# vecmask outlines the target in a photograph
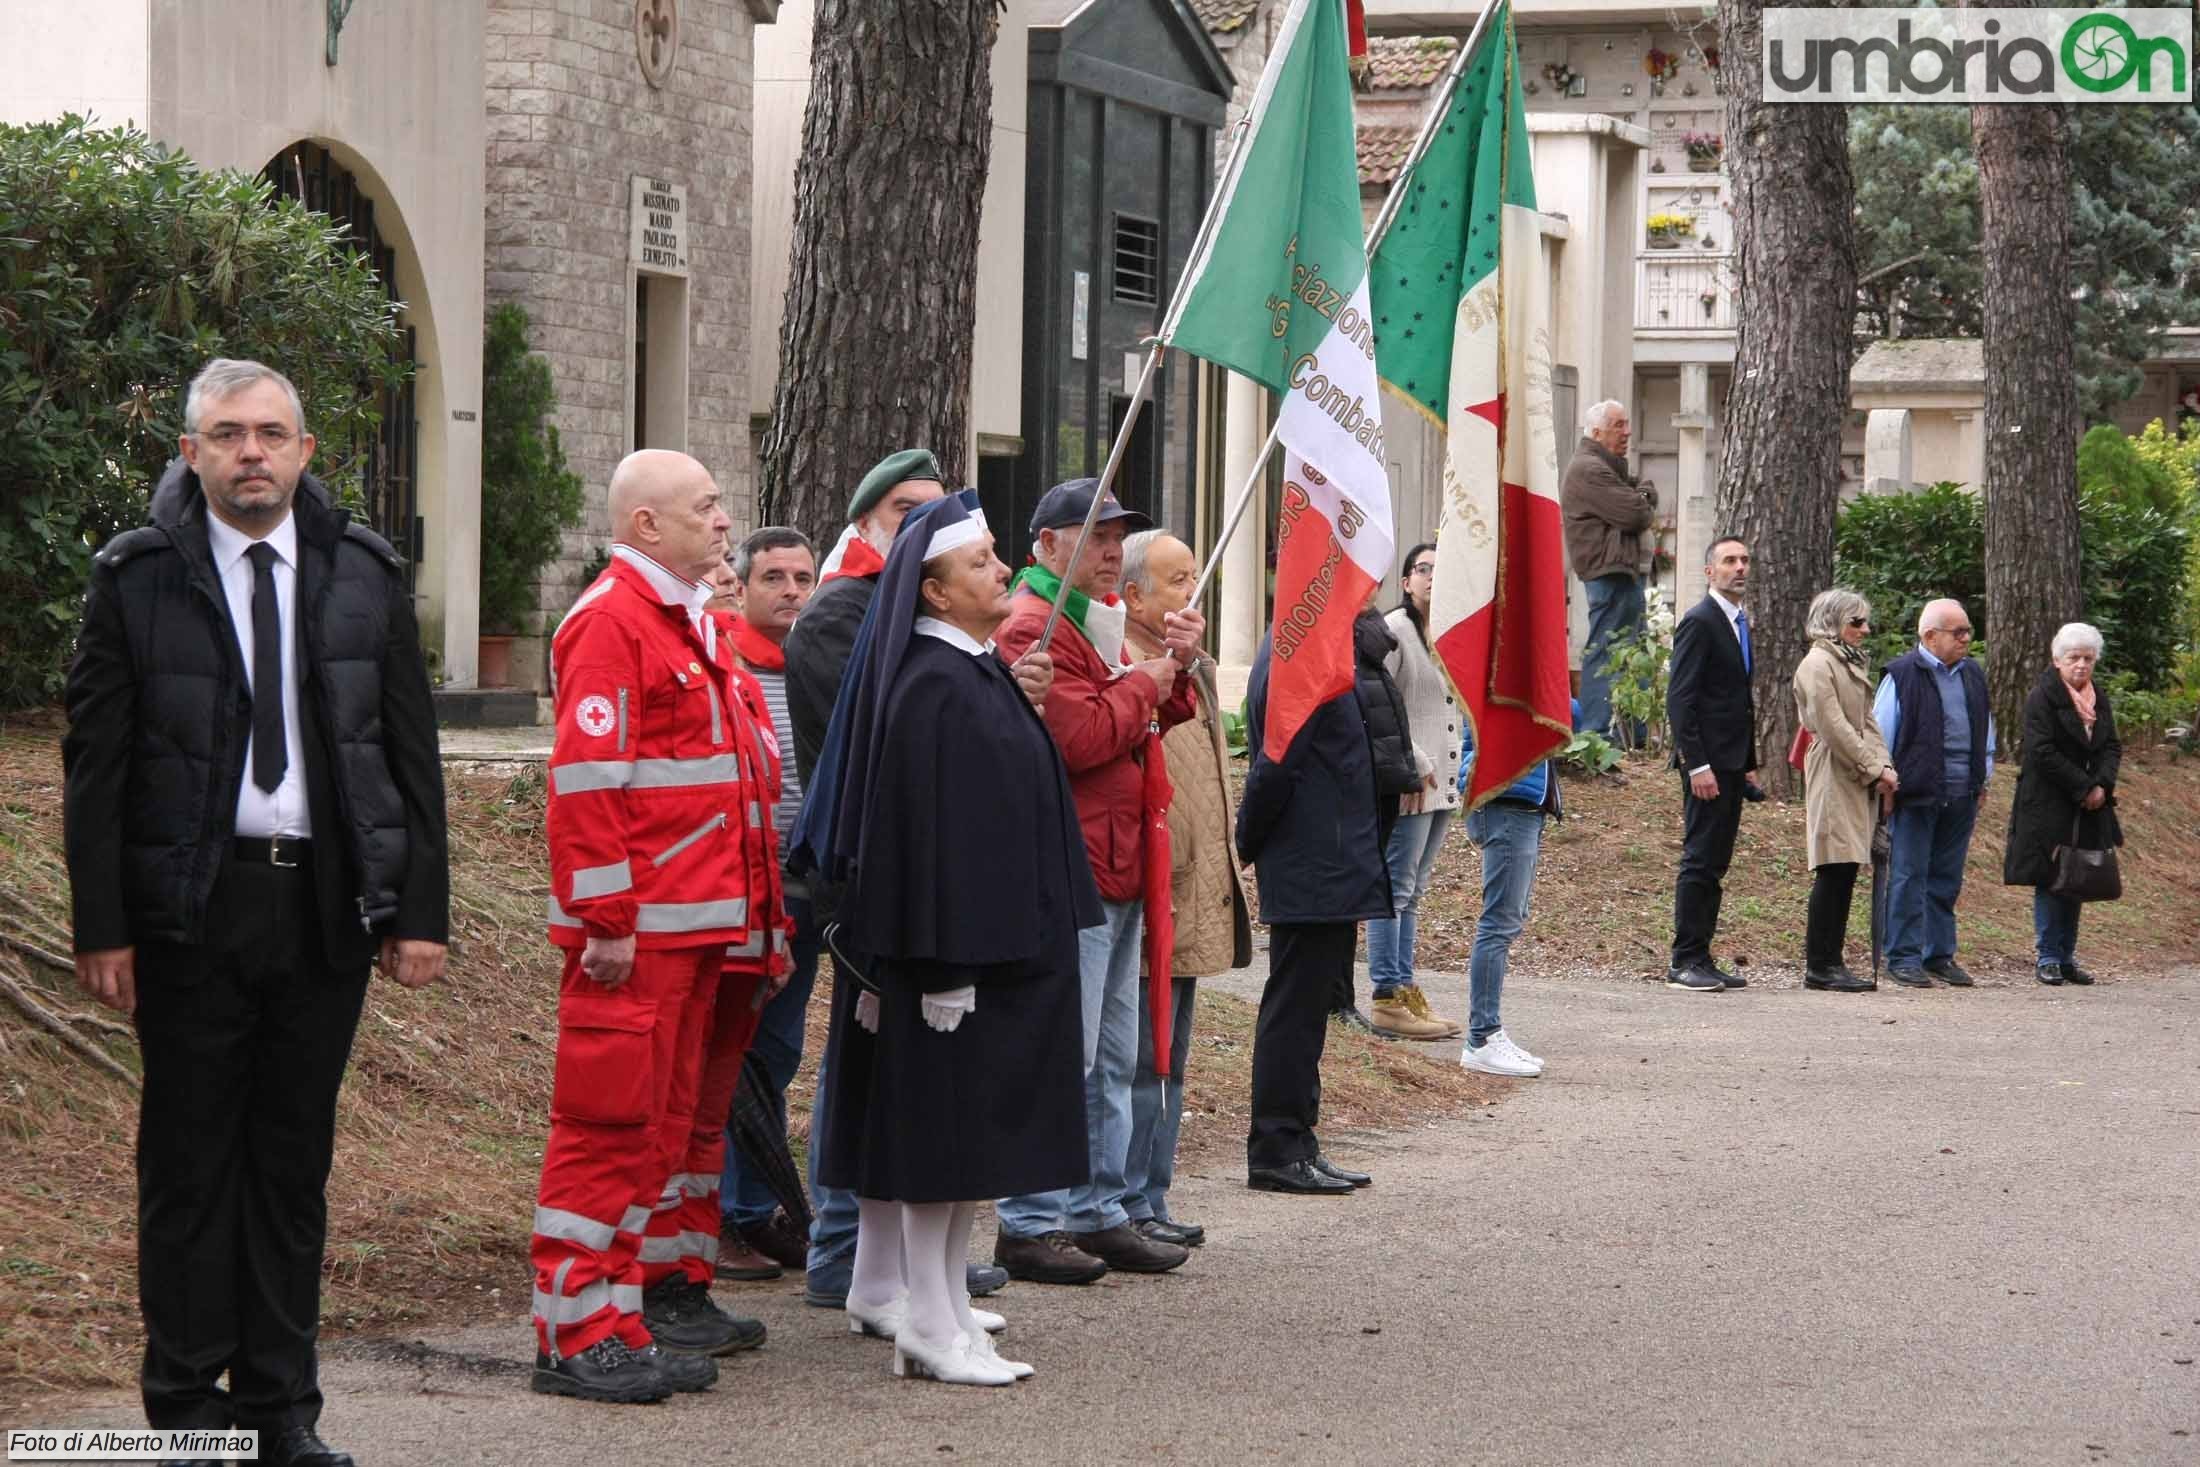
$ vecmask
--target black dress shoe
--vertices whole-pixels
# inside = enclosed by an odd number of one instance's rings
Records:
[[[1355,1005],[1333,1010],[1330,1015],[1331,1020],[1345,1027],[1371,1034],[1378,1033],[1369,1019]]]
[[[1926,964],[1926,970],[1950,986],[1963,987],[1975,986],[1971,975],[1950,958]]]
[[[1315,1170],[1331,1178],[1345,1182],[1356,1188],[1363,1188],[1371,1185],[1373,1178],[1368,1174],[1338,1167],[1324,1155],[1317,1155],[1312,1164]]]
[[[2094,976],[2080,967],[2072,960],[2061,964],[2063,979],[2065,983],[2082,986],[2092,986],[2095,981]]]
[[[1804,981],[1806,989],[1840,992],[1858,992],[1867,991],[1876,986],[1843,968],[1811,968],[1806,970]]]
[[[259,1461],[272,1467],[356,1467],[353,1457],[330,1447],[310,1427],[293,1424],[260,1433]]]
[[[1078,1249],[1102,1261],[1113,1271],[1155,1274],[1169,1271],[1183,1264],[1189,1257],[1189,1249],[1181,1244],[1159,1240],[1141,1232],[1126,1222],[1107,1229],[1069,1234]]]
[[[1666,982],[1668,987],[1689,991],[1707,992],[1723,991],[1726,986],[1721,976],[1701,965],[1684,968],[1673,968],[1669,970]]]
[[[2066,980],[2066,973],[2063,965],[2056,962],[2042,962],[2037,965],[2036,974],[2037,980],[2042,984],[2050,986],[2061,986]]]
[[[1205,1240],[1204,1229],[1198,1225],[1177,1222],[1169,1219],[1146,1218],[1135,1221],[1130,1225],[1143,1236],[1151,1240],[1168,1243],[1187,1248],[1200,1246]]]
[[[1921,967],[1893,967],[1888,970],[1888,976],[1893,982],[1911,988],[1930,989],[1933,985],[1931,976]]]
[[[1248,1185],[1251,1189],[1302,1195],[1348,1195],[1356,1190],[1351,1183],[1318,1171],[1311,1161],[1301,1160],[1274,1167],[1251,1167],[1248,1172]]]

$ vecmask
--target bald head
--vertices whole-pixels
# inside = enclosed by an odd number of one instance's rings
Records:
[[[704,465],[685,453],[650,448],[629,454],[614,471],[607,496],[613,541],[634,547],[675,573],[699,582],[723,559],[730,522],[720,506],[718,489]]]
[[[1963,605],[1955,599],[1943,598],[1928,602],[1919,615],[1919,640],[1931,654],[1951,668],[1969,654],[1973,627]]]

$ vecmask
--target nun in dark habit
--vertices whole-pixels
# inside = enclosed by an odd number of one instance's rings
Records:
[[[999,1356],[989,1336],[1006,1322],[971,1307],[964,1276],[977,1200],[1071,1187],[1087,1177],[1077,931],[1102,919],[1063,765],[1053,739],[990,639],[1009,611],[1008,570],[997,557],[974,491],[965,490],[912,511],[898,533],[844,677],[796,840],[796,859],[847,885],[835,932],[836,990],[825,1068],[831,1092],[818,1176],[859,1196],[858,1244],[847,1307],[852,1331],[894,1339],[893,1372],[964,1384],[1006,1385],[1033,1372]]]

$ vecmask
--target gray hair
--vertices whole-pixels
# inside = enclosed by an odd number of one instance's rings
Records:
[[[1810,604],[1806,619],[1806,635],[1814,640],[1838,640],[1848,620],[1854,617],[1870,617],[1869,601],[1860,594],[1845,588],[1835,587],[1819,593]]]
[[[743,539],[729,558],[734,576],[745,584],[749,578],[757,555],[767,551],[779,549],[800,549],[809,554],[814,568],[816,557],[813,543],[800,530],[785,526],[766,526],[755,531]]]
[[[1149,594],[1155,589],[1148,575],[1148,560],[1152,546],[1169,532],[1158,528],[1136,532],[1127,536],[1122,546],[1121,584],[1126,587],[1135,583],[1142,592]]]
[[[305,432],[301,397],[295,385],[282,373],[256,360],[217,358],[207,362],[189,385],[184,408],[185,432],[198,433],[207,404],[224,400],[261,381],[272,381],[282,388],[291,406],[299,434]]]
[[[1591,434],[1609,428],[1615,418],[1623,418],[1628,415],[1625,405],[1616,400],[1605,400],[1592,405],[1586,412],[1583,419],[1585,433]]]
[[[2059,628],[2051,642],[2051,657],[2058,661],[2069,652],[2089,649],[2098,661],[2104,650],[2104,641],[2099,629],[2089,624],[2074,621]]]

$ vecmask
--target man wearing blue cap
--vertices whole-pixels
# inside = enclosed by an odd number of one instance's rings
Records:
[[[1133,1229],[1124,1205],[1138,1039],[1144,843],[1144,761],[1161,759],[1160,734],[1195,715],[1196,691],[1178,672],[1199,657],[1206,627],[1194,607],[1168,616],[1163,655],[1134,661],[1126,646],[1127,613],[1116,596],[1126,535],[1152,523],[1106,494],[1093,512],[1098,480],[1085,478],[1058,485],[1043,495],[1030,521],[1036,564],[1022,572],[1011,613],[994,638],[1004,658],[1014,660],[1036,645],[1057,599],[1064,608],[1051,648],[1054,678],[1043,712],[1067,768],[1105,920],[1079,934],[1089,1181],[1068,1191],[1002,1199],[995,1259],[1014,1278],[1061,1284],[1088,1284],[1110,1269],[1154,1273],[1176,1268],[1189,1256],[1186,1248]]]

